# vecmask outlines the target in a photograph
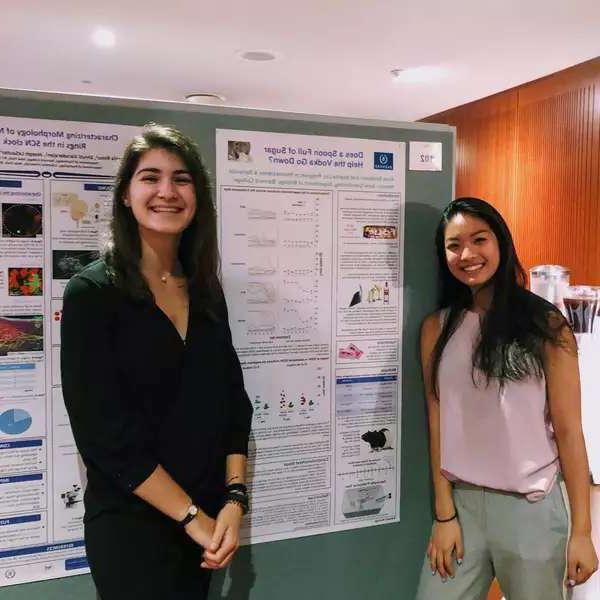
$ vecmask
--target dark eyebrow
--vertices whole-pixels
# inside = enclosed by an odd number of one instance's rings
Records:
[[[490,229],[483,229],[478,231],[471,234],[470,233],[471,237],[474,237],[482,233],[490,233]],[[446,238],[445,242],[455,241],[459,241],[459,237],[453,237],[449,238]]]
[[[147,167],[139,170],[135,173],[137,175],[143,172],[147,172],[159,174],[162,171],[158,168],[154,167]],[[185,174],[190,175],[189,171],[185,169],[181,169],[173,172],[173,175],[178,175]]]

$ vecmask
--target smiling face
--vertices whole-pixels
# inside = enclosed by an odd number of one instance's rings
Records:
[[[125,205],[130,207],[137,222],[141,236],[145,231],[178,237],[188,226],[194,217],[196,209],[196,196],[194,183],[189,172],[180,158],[176,154],[160,148],[156,148],[147,151],[142,155],[136,168],[123,201]]]
[[[475,290],[489,282],[496,272],[500,262],[500,251],[497,238],[486,221],[469,215],[458,213],[447,224],[444,237],[446,261],[450,272],[457,280]]]

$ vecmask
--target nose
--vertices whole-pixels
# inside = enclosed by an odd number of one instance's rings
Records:
[[[461,260],[466,261],[464,260],[469,260],[474,254],[471,250],[470,246],[466,244],[462,251],[460,257]]]
[[[176,194],[174,182],[169,178],[166,177],[161,180],[158,192],[158,196],[165,199],[169,199],[173,198]]]

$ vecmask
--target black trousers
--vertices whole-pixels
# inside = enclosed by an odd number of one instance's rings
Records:
[[[101,600],[203,600],[207,598],[211,571],[200,567],[203,549],[192,541],[176,523],[153,509],[141,511],[122,511],[106,512],[94,517],[85,524],[85,536],[87,555],[93,579]]]

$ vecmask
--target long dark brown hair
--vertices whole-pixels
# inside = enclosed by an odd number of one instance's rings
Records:
[[[195,144],[191,139],[173,127],[149,123],[127,146],[118,171],[113,196],[113,210],[110,230],[111,238],[107,246],[105,257],[114,284],[134,301],[153,302],[153,296],[140,270],[141,246],[138,224],[131,209],[124,204],[131,180],[143,155],[151,149],[163,149],[177,156],[182,160],[194,183],[196,199],[196,209],[193,219],[181,235],[178,250],[178,257],[188,282],[190,293],[196,293],[199,304],[208,306],[220,294],[219,277],[220,266],[217,243],[216,213],[212,198],[208,175]]]
[[[464,317],[464,311],[472,307],[473,299],[470,288],[452,275],[447,265],[445,245],[445,230],[451,219],[458,214],[468,215],[485,221],[497,238],[500,255],[499,265],[489,284],[494,286],[491,305],[482,318],[480,339],[473,353],[473,369],[478,368],[483,372],[488,382],[493,378],[498,380],[502,386],[508,381],[518,381],[530,376],[541,377],[543,370],[543,347],[546,342],[562,346],[561,331],[569,325],[555,306],[525,289],[526,279],[525,272],[517,256],[511,233],[505,221],[495,208],[480,198],[458,198],[448,205],[442,215],[436,231],[435,242],[440,274],[440,298],[439,307],[446,310],[445,320],[432,356],[432,384],[437,393],[440,361],[446,345]]]

